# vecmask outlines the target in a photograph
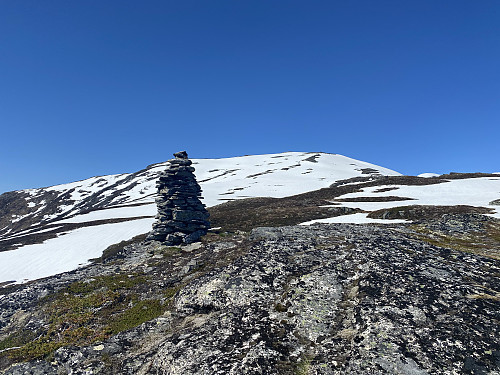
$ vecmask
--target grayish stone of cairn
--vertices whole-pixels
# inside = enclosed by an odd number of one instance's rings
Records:
[[[195,169],[191,166],[192,162],[188,158],[186,151],[182,151],[174,154],[175,158],[168,161],[169,165],[167,169],[161,173],[156,185],[158,190],[158,194],[156,200],[158,211],[156,218],[158,220],[153,224],[153,228],[146,239],[160,241],[168,245],[190,244],[197,241],[204,235],[205,235],[210,227],[209,219],[209,214],[204,205],[200,200],[201,196],[201,189],[193,173]]]

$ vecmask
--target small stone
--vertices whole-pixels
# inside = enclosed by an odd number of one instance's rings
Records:
[[[188,156],[186,151],[179,151],[181,152],[173,153],[174,157],[184,159],[188,159]]]

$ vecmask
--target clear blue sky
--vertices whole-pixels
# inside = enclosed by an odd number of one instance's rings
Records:
[[[319,151],[337,153],[393,169],[406,174],[430,172],[500,171],[500,1],[496,0],[342,0],[281,0],[148,1],[110,0],[2,0],[0,10],[0,191],[46,186],[104,174],[131,172],[170,158],[172,153],[185,148],[193,158],[213,158],[288,151]]]

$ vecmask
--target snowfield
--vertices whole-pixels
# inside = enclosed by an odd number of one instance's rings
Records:
[[[500,207],[488,204],[492,201],[500,198],[500,177],[495,178],[475,178],[456,180],[450,180],[446,182],[438,184],[417,186],[397,186],[397,190],[393,190],[384,192],[375,192],[378,190],[396,186],[379,186],[367,188],[360,192],[353,193],[342,195],[337,199],[364,197],[372,197],[395,196],[411,198],[413,200],[389,202],[340,202],[342,206],[349,207],[356,207],[368,211],[373,211],[385,208],[389,208],[408,205],[464,205],[484,207],[495,209],[495,213],[491,214],[492,217],[500,218]]]
[[[358,192],[346,194],[337,197],[336,203],[343,207],[358,208],[369,212],[384,209],[402,206],[417,205],[428,205],[447,206],[464,205],[490,208],[494,210],[490,216],[500,219],[500,206],[489,205],[493,200],[500,199],[500,177],[489,177],[485,178],[475,178],[451,180],[438,184],[410,186],[406,185],[381,185],[365,188]],[[343,223],[362,224],[371,223],[388,224],[405,222],[405,220],[387,220],[367,218],[368,212],[309,221],[301,224],[306,225],[317,223]],[[378,198],[392,196],[408,198],[408,200],[377,202],[343,202],[342,199],[357,198]],[[426,178],[435,176],[425,174],[418,176]],[[379,192],[385,188],[391,190]]]
[[[139,234],[149,231],[154,220],[150,218],[117,223],[107,224],[91,227],[80,228],[70,232],[62,234],[56,238],[50,239],[41,244],[27,245],[15,250],[0,252],[0,273],[2,282],[10,281],[23,282],[53,275],[71,270],[88,263],[89,259],[99,257],[104,249],[113,244],[121,241],[125,238],[131,238]]]
[[[157,214],[156,204],[146,204],[148,205],[141,206],[119,207],[99,210],[88,213],[75,216],[70,218],[57,221],[55,223],[59,224],[68,223],[81,223],[102,220],[121,218],[129,218],[145,216],[149,216],[153,217]]]
[[[252,197],[273,197],[278,198],[320,189],[329,186],[336,181],[364,175],[362,169],[375,169],[382,175],[401,175],[397,172],[368,163],[358,161],[341,155],[305,153],[285,153],[284,154],[264,155],[239,157],[228,159],[215,159],[193,160],[196,169],[195,174],[202,187],[205,198],[204,203],[210,207],[228,200]],[[232,165],[223,165],[230,161]]]
[[[424,178],[437,177],[441,175],[434,173],[423,173],[421,174],[420,174],[416,177],[422,177]]]
[[[394,219],[390,220],[382,219],[376,219],[368,218],[366,213],[357,213],[329,218],[313,220],[299,224],[302,225],[309,225],[317,223],[340,223],[363,224],[374,223],[381,224],[385,224],[404,223],[408,221],[406,220]]]

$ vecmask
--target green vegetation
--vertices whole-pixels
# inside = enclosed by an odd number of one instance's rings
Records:
[[[116,291],[120,289],[130,289],[147,281],[146,276],[134,273],[130,274],[120,274],[101,276],[89,280],[74,282],[61,292],[65,293],[77,295],[87,294],[99,289],[105,289],[111,291]]]
[[[156,248],[154,252],[155,255],[161,255],[165,258],[179,253],[183,250],[182,249],[178,247],[168,246],[161,246],[157,248]]]
[[[418,239],[429,243],[435,246],[443,247],[468,253],[476,254],[500,260],[500,223],[491,222],[486,224],[484,232],[472,232],[452,235],[430,230],[430,229],[423,225],[414,225],[412,228],[417,234]]]
[[[124,247],[132,244],[141,242],[145,240],[147,234],[143,234],[136,236],[129,240],[122,241],[116,244],[110,246],[104,250],[102,255],[98,258],[92,260],[96,262],[103,263],[107,261],[120,255],[123,251]]]
[[[34,339],[35,337],[33,332],[29,330],[20,330],[12,334],[0,341],[0,351],[10,348],[22,346]]]
[[[486,231],[488,236],[492,239],[500,244],[500,224],[496,224],[490,223],[492,224],[487,225]]]
[[[132,307],[117,316],[108,326],[112,334],[115,334],[130,329],[159,316],[166,310],[159,300],[142,300],[144,301],[139,301]]]
[[[60,347],[64,345],[62,342],[52,341],[45,336],[38,339],[27,343],[27,344],[20,348],[8,352],[8,356],[15,361],[27,361],[32,359],[49,357],[52,353]]]
[[[309,373],[310,368],[311,364],[311,358],[307,356],[305,356],[299,361],[295,370],[295,375],[308,375]]]
[[[487,214],[492,212],[492,210],[488,208],[462,205],[450,206],[440,206],[418,205],[411,205],[407,206],[401,206],[373,211],[367,215],[367,217],[377,219],[404,219],[411,220],[434,219],[440,219],[443,214],[470,214],[474,213],[481,214]]]
[[[88,345],[105,339],[110,336],[135,327],[161,315],[166,311],[170,302],[179,288],[168,288],[156,299],[141,299],[139,288],[149,281],[145,275],[133,274],[117,274],[97,277],[90,280],[76,282],[52,296],[44,299],[41,303],[41,308],[48,323],[48,328],[42,332],[36,334],[25,331],[16,332],[0,342],[0,349],[14,348],[5,352],[8,357],[15,361],[23,361],[48,357],[59,347],[71,345]]]

